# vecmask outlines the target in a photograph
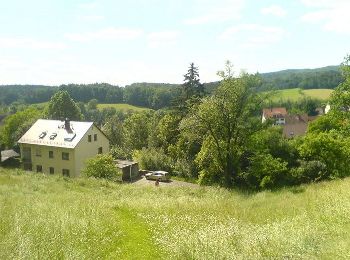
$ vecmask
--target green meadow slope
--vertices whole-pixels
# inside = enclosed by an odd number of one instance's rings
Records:
[[[286,101],[288,100],[292,101],[296,101],[304,97],[310,97],[316,99],[325,100],[329,100],[330,96],[333,91],[332,89],[312,89],[304,90],[299,88],[296,88],[292,89],[278,90],[274,92],[273,100],[282,100]]]
[[[213,187],[162,187],[121,184],[91,179],[67,179],[60,177],[25,173],[15,170],[4,170],[0,168],[0,259],[86,259],[107,258],[112,259],[266,259],[337,259],[350,257],[350,179],[339,180],[286,189],[275,192],[265,192],[246,194]]]
[[[124,112],[128,111],[132,111],[137,112],[147,111],[152,110],[148,108],[135,106],[127,104],[99,104],[97,105],[98,109],[109,108],[111,107]]]

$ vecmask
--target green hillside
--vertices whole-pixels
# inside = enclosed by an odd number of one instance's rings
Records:
[[[276,192],[265,192],[245,194],[212,187],[160,187],[131,184],[116,184],[111,182],[88,179],[65,179],[61,177],[24,173],[20,171],[6,171],[0,168],[0,259],[96,259],[100,258],[117,259],[298,259],[337,259],[350,257],[349,217],[350,211],[350,179],[339,180],[286,189]]]
[[[279,100],[281,99],[286,101],[287,100],[296,101],[304,97],[309,97],[322,100],[328,100],[333,90],[329,89],[313,89],[303,90],[299,88],[293,88],[295,89],[290,89],[280,90],[276,91],[273,98],[275,100]]]
[[[114,109],[119,110],[125,112],[129,110],[134,111],[140,112],[141,111],[147,111],[152,109],[141,107],[139,107],[127,104],[98,104],[98,109],[101,109],[111,107],[116,108]]]

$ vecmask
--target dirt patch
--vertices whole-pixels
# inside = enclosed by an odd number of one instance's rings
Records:
[[[180,181],[175,180],[171,180],[167,182],[159,182],[159,186],[166,187],[200,187],[198,186],[200,185],[191,183]],[[155,186],[155,181],[151,180],[147,180],[144,176],[134,182],[135,185],[150,186]]]

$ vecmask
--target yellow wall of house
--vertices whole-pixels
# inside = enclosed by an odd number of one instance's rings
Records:
[[[23,148],[27,147],[31,148],[31,154],[32,168],[33,172],[37,172],[37,165],[41,165],[43,173],[50,174],[49,168],[52,167],[54,168],[54,174],[58,174],[62,175],[62,169],[68,169],[69,173],[72,177],[76,176],[75,167],[75,154],[73,149],[56,147],[44,146],[37,145],[31,144],[20,144],[21,155],[23,159]],[[62,152],[69,153],[69,160],[62,160]],[[53,151],[53,158],[49,158],[49,151]],[[37,155],[37,150],[40,150],[41,157]]]
[[[23,160],[23,149],[27,147],[31,148],[32,171],[37,172],[37,165],[42,165],[42,172],[49,174],[50,172],[50,167],[53,167],[55,172],[54,174],[58,174],[62,175],[62,169],[68,169],[71,177],[76,177],[80,176],[82,172],[85,167],[85,163],[88,158],[95,157],[98,153],[99,147],[102,147],[102,153],[106,153],[109,152],[109,143],[108,139],[104,136],[100,130],[94,126],[91,127],[84,136],[79,142],[75,148],[65,148],[45,146],[38,145],[32,144],[20,144],[21,154]],[[62,152],[69,153],[69,160],[62,160]],[[54,158],[49,158],[49,151],[53,151],[54,155]],[[37,156],[37,149],[40,149],[41,156]],[[94,134],[97,134],[97,139],[98,140],[94,141]],[[91,142],[88,141],[88,136],[91,135]]]
[[[78,144],[75,148],[75,159],[76,163],[75,168],[76,166],[75,171],[77,174],[77,176],[80,176],[85,167],[85,163],[87,159],[94,157],[98,154],[98,148],[102,146],[102,153],[108,153],[109,151],[109,141],[101,131],[93,125],[91,127],[80,141]],[[97,134],[97,141],[94,141],[94,134]],[[88,141],[88,136],[91,135],[91,142]]]

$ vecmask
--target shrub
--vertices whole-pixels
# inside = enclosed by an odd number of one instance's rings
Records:
[[[250,160],[251,164],[246,172],[242,174],[242,178],[245,182],[250,188],[254,188],[269,189],[278,187],[292,183],[290,177],[288,173],[287,165],[288,163],[284,161],[280,158],[275,158],[270,154],[259,154],[251,156]]]
[[[172,163],[170,157],[169,157],[164,153],[162,149],[158,148],[159,149],[153,148],[143,148],[142,150],[138,150],[134,151],[133,156],[134,160],[139,162],[139,165],[141,169],[150,170],[163,170],[171,172],[172,170]]]
[[[97,155],[96,157],[89,159],[86,162],[86,168],[84,169],[84,173],[87,177],[91,177],[102,178],[113,180],[120,180],[121,178],[121,172],[117,169],[112,156],[109,154],[100,154],[102,155]]]
[[[329,173],[327,170],[327,165],[319,161],[300,161],[300,166],[296,168],[291,169],[290,173],[296,185],[297,184],[306,183],[314,181],[319,181],[325,179],[329,177]]]

